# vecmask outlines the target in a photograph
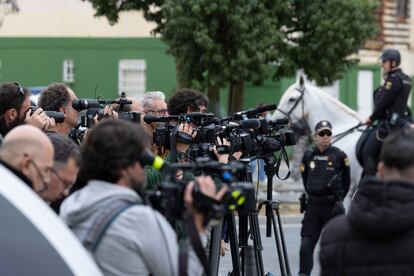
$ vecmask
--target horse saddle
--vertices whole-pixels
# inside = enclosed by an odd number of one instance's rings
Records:
[[[368,139],[368,138],[372,132],[377,130],[377,128],[372,126],[369,126],[363,131],[357,143],[356,148],[356,156],[358,161],[361,166],[363,166],[362,151],[363,150]]]

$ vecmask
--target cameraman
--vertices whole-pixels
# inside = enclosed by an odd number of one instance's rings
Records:
[[[47,129],[54,124],[54,120],[50,119],[43,111],[40,107],[31,115],[30,105],[29,92],[21,87],[19,83],[8,82],[0,84],[0,132],[3,137],[13,128],[19,125],[26,124],[31,125],[43,130]]]
[[[46,88],[41,94],[39,99],[38,106],[44,110],[48,111],[52,111],[61,112],[64,114],[64,122],[60,123],[56,123],[56,126],[50,129],[50,132],[54,132],[62,134],[68,136],[73,128],[77,126],[78,120],[78,112],[72,106],[72,102],[77,99],[77,97],[73,90],[66,85],[61,83],[53,83]]]
[[[127,203],[126,207],[119,211],[118,215],[108,226],[94,252],[95,259],[105,275],[178,275],[178,248],[176,235],[166,219],[162,215],[145,205],[143,201],[136,191],[143,191],[145,187],[143,164],[140,163],[140,157],[146,149],[147,136],[141,127],[122,120],[104,120],[91,130],[83,145],[81,175],[88,183],[85,187],[68,197],[63,203],[61,209],[61,217],[81,240],[88,236],[102,224],[101,219],[107,210],[113,209],[114,204]],[[200,189],[205,195],[218,199],[222,196],[221,192],[217,193],[210,177],[198,177],[197,181]],[[202,270],[194,255],[190,253],[189,275],[202,275]],[[193,208],[192,213],[197,230],[201,234],[204,230],[204,216]],[[190,183],[185,189],[184,196],[186,205],[191,209],[192,198],[191,193],[194,184]]]

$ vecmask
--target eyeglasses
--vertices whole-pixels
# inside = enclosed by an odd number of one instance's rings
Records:
[[[69,192],[69,191],[73,185],[74,184],[70,181],[64,180],[54,168],[52,168],[51,171],[62,184],[63,184],[64,188],[65,191]]]
[[[153,110],[149,109],[144,111],[147,113],[152,113],[163,114],[167,114],[168,110],[167,109],[163,109]]]
[[[320,132],[319,131],[318,136],[322,137],[325,136],[331,137],[330,136],[333,134],[328,130],[324,130]]]
[[[15,96],[10,100],[9,105],[15,101],[18,97],[22,95],[23,96],[25,96],[24,90],[23,89],[19,83],[18,82],[14,82],[14,83],[17,87],[16,93],[17,92],[16,96]]]
[[[48,188],[48,185],[44,182],[45,176],[49,176],[52,169],[53,168],[48,167],[45,169],[45,173],[42,173],[42,172],[34,160],[30,160],[31,164],[33,165],[38,176],[40,178],[43,185],[43,186],[44,187],[39,190],[35,192],[40,193],[41,193],[45,192]]]

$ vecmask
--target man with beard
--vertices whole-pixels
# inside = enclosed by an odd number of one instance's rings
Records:
[[[8,82],[0,84],[0,134],[4,137],[10,130],[19,125],[28,124],[43,130],[48,129],[54,122],[54,120],[50,119],[43,111],[40,107],[31,115],[30,105],[29,92],[23,90],[19,83],[15,82],[15,83]]]
[[[53,127],[49,129],[49,131],[59,133],[68,136],[73,128],[77,126],[78,122],[78,111],[72,107],[72,102],[77,99],[76,93],[65,84],[59,83],[53,83],[46,88],[41,94],[38,104],[43,110],[61,112],[64,114],[64,120],[62,123],[58,123]]]
[[[84,142],[82,149],[82,163],[80,175],[88,183],[85,187],[75,192],[64,201],[61,207],[60,214],[62,218],[75,234],[93,253],[96,261],[105,275],[179,275],[178,266],[178,247],[176,235],[166,219],[144,203],[141,197],[136,191],[143,191],[145,187],[144,167],[147,163],[145,157],[148,150],[147,144],[148,138],[144,130],[138,125],[122,120],[112,120],[108,119],[101,122],[93,128]],[[191,182],[186,186],[183,197],[185,204],[191,212],[195,226],[199,234],[203,234],[206,223],[204,215],[193,207],[193,186],[197,185],[203,196],[218,200],[222,197],[224,190],[217,193],[212,178],[203,176]],[[202,275],[201,267],[190,250],[188,267],[189,275]]]

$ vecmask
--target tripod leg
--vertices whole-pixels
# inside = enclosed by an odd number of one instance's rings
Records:
[[[281,249],[281,245],[280,238],[278,232],[278,228],[277,228],[275,215],[273,212],[272,218],[274,233],[276,245],[277,252],[278,254],[278,258],[281,274],[283,276],[287,275],[286,274],[285,266],[284,262],[284,258],[283,253]]]
[[[261,241],[261,237],[259,224],[258,219],[258,210],[255,210],[255,211],[251,213],[249,217],[250,217],[251,235],[252,235],[255,253],[256,265],[258,275],[264,275],[264,270],[262,254],[263,247]]]
[[[247,252],[246,252],[248,245],[248,219],[248,215],[246,214],[240,214],[239,212],[239,245],[241,249],[240,253],[241,263],[241,271],[243,276],[245,275],[246,257]]]
[[[213,276],[218,276],[220,257],[221,241],[221,237],[223,225],[223,220],[222,220],[219,225],[216,226],[211,229],[210,245],[209,250],[209,260],[210,270]]]
[[[291,275],[290,266],[288,258],[286,245],[283,231],[282,224],[280,217],[279,210],[277,209],[275,209],[279,230],[282,246],[283,253],[285,266],[286,268],[287,275]],[[275,216],[273,213],[273,219],[275,222]],[[274,230],[276,231],[276,229]],[[275,233],[276,236],[276,232]]]
[[[228,224],[228,232],[230,243],[232,262],[233,268],[232,275],[235,276],[240,276],[240,260],[238,244],[236,230],[237,232],[236,227],[234,213],[232,212],[231,214],[227,214],[225,218]]]

